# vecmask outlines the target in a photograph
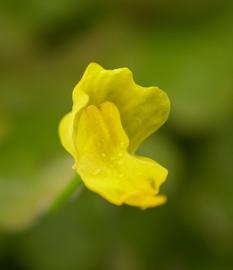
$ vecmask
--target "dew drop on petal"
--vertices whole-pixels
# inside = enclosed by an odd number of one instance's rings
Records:
[[[124,148],[125,144],[123,141],[121,142],[120,143],[120,148]]]
[[[136,125],[140,125],[142,121],[141,118],[137,118],[134,120],[135,124]]]
[[[120,159],[123,155],[123,153],[119,153],[118,156]]]
[[[103,157],[106,157],[106,154],[105,153],[101,153],[102,158]]]
[[[122,160],[118,160],[117,163],[119,165],[120,165],[124,162]]]
[[[100,170],[102,169],[98,168],[93,171],[93,175],[97,175],[102,171]]]

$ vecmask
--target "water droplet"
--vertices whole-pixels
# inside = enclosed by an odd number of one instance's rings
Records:
[[[93,171],[93,175],[97,175],[102,171],[100,170],[102,169],[98,168]]]
[[[123,153],[119,153],[118,156],[120,159],[123,155]]]
[[[142,119],[141,118],[137,118],[134,120],[136,125],[140,125],[142,121]]]
[[[120,143],[120,148],[124,148],[125,144],[123,141],[121,142]]]
[[[121,165],[123,162],[123,160],[118,160],[117,163],[119,165]]]

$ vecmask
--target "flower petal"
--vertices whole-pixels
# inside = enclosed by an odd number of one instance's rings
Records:
[[[65,149],[74,157],[75,155],[75,151],[73,143],[72,135],[73,131],[73,112],[66,114],[62,119],[59,125],[59,136],[62,144]]]
[[[81,91],[78,92],[74,100],[74,104],[71,112],[65,115],[62,119],[59,125],[59,135],[62,145],[76,160],[77,150],[74,145],[74,142],[76,137],[77,129],[77,125],[80,115],[81,110],[86,106],[89,100],[89,98],[87,94]]]
[[[128,150],[133,153],[145,139],[154,132],[167,120],[170,108],[170,103],[166,93],[161,90],[157,87],[141,87],[134,82],[132,72],[127,68],[122,68],[111,70],[106,70],[97,64],[91,63],[87,68],[81,80],[74,89],[73,98],[74,106],[78,99],[77,97],[82,90],[84,92],[90,97],[89,104],[98,105],[106,101],[111,101],[117,106],[120,112],[122,124],[129,138],[130,142]]]
[[[80,117],[77,136],[75,144],[77,144],[79,153],[77,165],[77,170],[86,186],[93,191],[98,193],[111,202],[117,205],[124,203],[131,205],[138,206],[143,208],[155,206],[165,202],[165,196],[157,196],[161,184],[164,182],[167,175],[167,170],[154,161],[148,158],[133,156],[127,152],[129,141],[127,136],[122,126],[119,112],[116,106],[110,102],[104,102],[98,107],[90,105],[83,110]]]

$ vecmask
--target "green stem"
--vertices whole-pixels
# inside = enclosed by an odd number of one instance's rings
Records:
[[[82,181],[79,175],[75,175],[75,176],[68,184],[65,189],[61,194],[55,201],[52,205],[49,210],[50,213],[56,211],[62,207],[65,204],[66,200],[67,202],[76,189],[81,186]]]

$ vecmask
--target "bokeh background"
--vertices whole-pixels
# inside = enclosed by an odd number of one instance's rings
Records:
[[[191,1],[181,0],[121,0],[115,1],[95,0],[0,0],[0,270],[137,270],[229,270],[233,269],[233,8],[232,1],[196,0]],[[168,203],[160,207],[143,211],[128,206],[116,207],[84,188],[75,195],[58,210],[51,212],[47,211],[73,177],[72,162],[59,143],[57,128],[60,118],[71,109],[71,91],[90,61],[95,61],[109,69],[126,66],[132,69],[136,83],[146,86],[157,85],[166,91],[171,99],[172,107],[169,121],[141,147],[140,152],[153,158],[169,169],[169,176],[161,191],[168,195]]]

